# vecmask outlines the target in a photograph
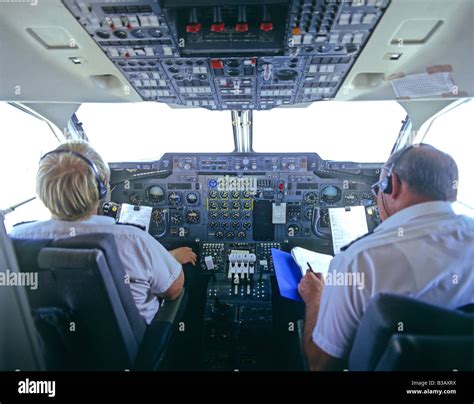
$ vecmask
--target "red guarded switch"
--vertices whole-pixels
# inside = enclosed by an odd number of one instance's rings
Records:
[[[215,23],[211,25],[211,31],[214,32],[219,33],[224,31],[225,30],[225,26],[224,23]]]
[[[201,29],[201,24],[199,23],[194,23],[186,25],[186,32],[189,33],[198,33]]]
[[[247,32],[249,28],[249,25],[246,23],[237,23],[235,27],[236,32],[241,33]]]
[[[260,25],[260,30],[265,32],[272,31],[273,29],[273,23],[271,22],[262,22]]]

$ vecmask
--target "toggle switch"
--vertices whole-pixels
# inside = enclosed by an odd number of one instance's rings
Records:
[[[196,8],[191,8],[189,15],[189,22],[186,26],[186,32],[191,33],[198,33],[201,29],[201,25],[198,21],[197,10]]]
[[[223,32],[225,30],[225,26],[222,20],[221,8],[219,7],[213,7],[213,23],[211,26],[211,31],[217,33]]]
[[[266,32],[272,31],[273,29],[273,24],[271,21],[270,13],[269,12],[268,7],[267,5],[263,5],[263,12],[262,21],[260,25],[260,30]]]
[[[236,32],[240,33],[247,32],[249,28],[249,26],[247,22],[246,10],[246,6],[239,6],[238,9],[238,21],[235,27]]]

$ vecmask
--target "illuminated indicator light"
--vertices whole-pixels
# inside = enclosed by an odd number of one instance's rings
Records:
[[[211,67],[214,69],[221,69],[223,68],[223,64],[222,60],[218,59],[214,59],[212,60],[211,61]]]
[[[223,32],[225,30],[225,26],[224,23],[216,23],[211,25],[211,31],[216,33]]]
[[[300,28],[296,27],[294,29],[293,27],[292,34],[295,35],[299,35],[301,33]]]
[[[282,191],[284,190],[284,183],[282,182],[280,182],[278,186],[279,190]]]
[[[201,29],[201,24],[199,23],[195,23],[193,24],[188,24],[186,27],[186,32],[189,33],[198,33]]]
[[[272,31],[273,29],[273,23],[271,22],[262,22],[260,25],[260,30],[266,32]]]

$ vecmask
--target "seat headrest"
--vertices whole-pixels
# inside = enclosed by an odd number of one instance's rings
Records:
[[[374,370],[392,335],[400,333],[407,333],[415,335],[467,335],[471,333],[474,326],[474,317],[457,310],[451,310],[405,296],[392,294],[380,293],[371,300],[365,312],[356,334],[349,359],[349,369],[367,371]]]

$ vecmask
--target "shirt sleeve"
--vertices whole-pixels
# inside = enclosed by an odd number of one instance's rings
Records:
[[[365,302],[369,300],[370,288],[366,274],[362,271],[360,259],[351,260],[349,263],[342,252],[332,260],[326,280],[321,299],[317,323],[312,335],[314,343],[329,355],[338,358],[346,358],[349,354],[353,341],[365,307]]]
[[[150,267],[149,268],[149,277],[150,291],[155,294],[161,294],[167,291],[169,288],[179,276],[182,270],[181,264],[156,240],[150,236],[146,237],[147,253],[149,256]]]

